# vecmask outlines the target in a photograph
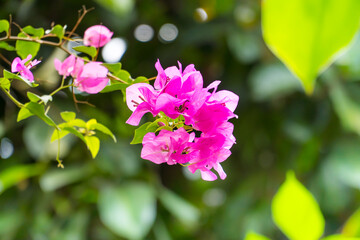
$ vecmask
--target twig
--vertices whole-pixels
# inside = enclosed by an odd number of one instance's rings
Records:
[[[82,8],[83,12],[82,13],[79,17],[76,23],[71,31],[68,35],[68,38],[70,38],[77,28],[87,13],[93,10],[95,8],[86,9],[86,8],[83,4]],[[61,43],[61,45],[62,47],[65,42],[65,41]]]
[[[4,56],[0,53],[0,58],[4,61],[9,65],[11,66],[11,62]]]

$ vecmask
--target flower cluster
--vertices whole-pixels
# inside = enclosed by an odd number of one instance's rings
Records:
[[[239,99],[237,95],[230,91],[216,91],[220,81],[215,81],[207,87],[203,87],[203,78],[200,72],[195,69],[194,65],[189,65],[182,71],[182,65],[169,67],[164,70],[158,60],[155,65],[158,72],[155,82],[154,87],[146,83],[138,83],[130,86],[126,90],[127,105],[133,112],[127,123],[133,125],[138,125],[143,115],[149,112],[155,117],[167,119],[168,127],[160,126],[158,133],[150,132],[144,136],[141,157],[155,163],[180,164],[187,166],[192,173],[199,170],[203,179],[210,181],[216,180],[217,176],[210,170],[214,169],[222,180],[227,177],[220,164],[231,155],[230,149],[235,142],[233,134],[233,124],[227,121],[237,116],[233,113],[237,105]],[[162,126],[166,124],[159,121]]]
[[[101,65],[102,63],[93,61],[85,64],[83,59],[79,57],[75,57],[74,55],[71,55],[62,62],[57,59],[54,60],[54,64],[56,69],[60,75],[66,77],[71,75],[74,79],[74,86],[78,88],[78,90],[92,94],[97,93],[104,89],[107,84],[109,83],[109,79],[107,78],[108,70],[107,68]],[[109,29],[104,26],[100,25],[96,25],[87,29],[84,34],[84,43],[86,46],[90,46],[98,48],[104,46],[108,42],[109,42],[113,34]]]

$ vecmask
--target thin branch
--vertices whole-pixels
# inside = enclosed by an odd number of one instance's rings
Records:
[[[82,13],[79,17],[76,23],[71,31],[68,35],[68,37],[69,39],[76,30],[79,25],[87,13],[93,10],[94,10],[94,8],[86,9],[86,8],[83,4],[82,8],[83,12]],[[65,41],[61,43],[61,47],[65,42]]]
[[[17,100],[11,95],[9,91],[8,91],[2,87],[0,87],[3,92],[9,97],[11,101],[15,103],[19,108],[22,108],[24,105]]]
[[[10,66],[11,66],[11,62],[4,56],[0,53],[0,58],[4,61]]]

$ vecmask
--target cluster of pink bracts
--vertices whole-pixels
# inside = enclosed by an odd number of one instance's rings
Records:
[[[83,59],[72,55],[71,55],[62,62],[56,58],[54,62],[55,67],[59,74],[65,77],[72,75],[74,82],[74,86],[78,88],[78,90],[92,94],[97,93],[104,89],[109,82],[108,77],[107,79],[108,69],[100,64],[102,63],[93,61],[85,64]],[[96,25],[89,28],[85,31],[83,41],[85,46],[92,46],[98,48],[103,46],[110,41],[113,34],[109,29],[101,25]],[[34,60],[26,64],[33,56],[28,55],[26,59],[22,60],[18,57],[13,60],[11,71],[14,72],[18,72],[22,77],[31,82],[33,82],[34,78],[30,69],[41,61]]]
[[[230,119],[237,116],[233,113],[238,103],[239,97],[232,92],[224,90],[216,92],[218,86],[221,81],[215,81],[205,88],[203,86],[203,79],[201,73],[194,68],[194,65],[189,65],[183,71],[180,63],[178,68],[174,66],[163,69],[158,60],[155,66],[158,72],[154,85],[154,87],[146,83],[137,83],[127,88],[126,93],[127,105],[133,112],[127,123],[133,125],[138,125],[142,117],[145,113],[150,112],[154,117],[163,113],[171,119],[176,119],[181,115],[185,118],[186,129],[194,129],[190,134],[184,127],[180,127],[172,131],[162,129],[157,135],[152,132],[146,134],[143,139],[143,148],[140,156],[157,164],[164,163],[171,165],[178,163],[187,166],[189,170],[193,173],[198,169],[201,173],[202,179],[210,181],[216,180],[217,176],[210,170],[213,168],[217,171],[221,179],[225,179],[226,175],[221,166],[220,163],[226,160],[231,154],[230,149],[235,142],[235,138],[233,135],[233,124],[227,121]],[[196,137],[195,131],[199,132],[199,137]]]

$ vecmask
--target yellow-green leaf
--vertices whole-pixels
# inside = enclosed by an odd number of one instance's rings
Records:
[[[274,197],[272,203],[272,213],[274,222],[289,239],[294,240],[316,240],[320,238],[324,231],[325,221],[318,204],[312,195],[296,178],[293,172],[288,172],[287,174],[286,181],[283,183]]]
[[[6,42],[0,42],[0,48],[4,49],[8,51],[15,51],[16,49],[14,46],[10,45]]]
[[[345,236],[350,237],[360,237],[360,209],[358,209],[346,222],[342,230],[342,234]]]
[[[350,43],[354,37],[359,27],[360,19],[360,0],[354,0],[267,0],[263,0],[262,7],[262,20],[263,36],[266,43],[276,56],[280,58],[286,65],[301,81],[305,90],[308,94],[312,93],[317,75],[326,69],[335,59]]]
[[[73,49],[79,52],[84,53],[92,57],[93,59],[97,54],[97,50],[96,48],[91,46],[92,47],[80,46],[76,46],[78,47],[73,47]]]
[[[151,132],[155,132],[158,127],[158,125],[157,124],[152,126],[153,127],[148,127],[153,123],[151,122],[147,122],[135,130],[134,137],[130,144],[137,144],[142,143],[143,138],[147,133]]]
[[[95,158],[98,153],[98,152],[100,148],[100,142],[98,138],[94,136],[85,136],[84,139],[85,137],[86,144],[91,153],[93,158]]]
[[[354,237],[348,237],[341,235],[339,235],[335,234],[337,235],[333,235],[320,239],[323,240],[360,240],[360,238]]]
[[[6,20],[0,20],[0,33],[6,31],[4,32],[8,32],[9,26],[9,22]]]
[[[49,31],[45,33],[51,33],[55,35],[55,36],[59,38],[59,41],[61,41],[64,36],[65,32],[65,27],[62,26],[58,24],[54,26],[50,31],[48,30]]]
[[[6,78],[0,78],[0,86],[4,89],[8,91],[9,91],[11,85],[10,81]]]
[[[15,45],[17,53],[22,59],[25,59],[30,53],[34,59],[35,55],[36,56],[40,48],[40,43],[25,41],[18,40]],[[27,27],[23,28],[23,32],[18,33],[18,37],[26,38],[30,37],[34,39],[40,39],[44,34],[44,29],[42,28],[34,28],[31,26],[25,26]]]
[[[266,237],[261,235],[254,232],[248,232],[246,235],[245,239],[243,240],[268,240],[270,239]]]
[[[30,177],[38,175],[44,170],[43,166],[39,164],[26,164],[22,165],[17,165],[10,167],[7,168],[0,173],[0,193],[18,183]]]
[[[20,109],[17,117],[17,122],[18,122],[27,118],[34,115],[35,114],[31,113],[26,107],[26,103],[25,106]]]
[[[63,111],[65,112],[61,112],[60,114],[63,120],[67,122],[74,120],[76,116],[75,112],[67,111]]]

